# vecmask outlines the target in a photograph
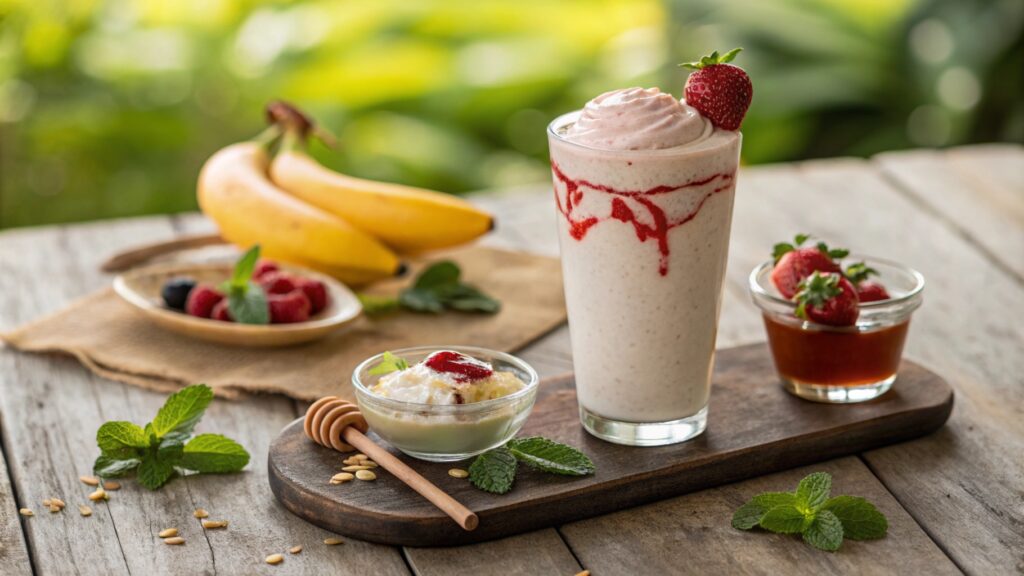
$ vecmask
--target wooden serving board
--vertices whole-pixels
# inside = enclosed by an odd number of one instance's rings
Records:
[[[542,381],[535,409],[520,435],[542,435],[580,448],[594,460],[598,472],[591,476],[576,478],[548,475],[521,465],[513,490],[503,496],[482,492],[465,480],[448,476],[449,464],[428,463],[401,456],[412,467],[479,515],[479,527],[473,532],[462,531],[450,518],[385,471],[378,469],[378,479],[371,483],[357,481],[333,487],[327,480],[342,468],[344,455],[315,444],[304,436],[301,419],[288,425],[270,447],[268,463],[272,491],[287,509],[310,522],[343,535],[384,544],[418,546],[461,545],[557,525],[751,477],[863,451],[927,434],[941,427],[951,413],[954,392],[941,377],[912,362],[904,361],[893,389],[879,399],[862,404],[834,405],[812,403],[789,395],[778,382],[766,345],[758,344],[718,351],[706,433],[691,442],[664,447],[640,448],[615,445],[590,436],[580,426],[572,375]]]

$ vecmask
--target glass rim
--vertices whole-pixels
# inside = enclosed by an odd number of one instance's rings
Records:
[[[914,268],[887,259],[855,254],[850,254],[844,259],[851,259],[863,261],[869,264],[878,263],[901,271],[912,277],[915,283],[913,288],[905,294],[894,298],[857,304],[859,309],[869,311],[894,306],[898,306],[910,304],[919,297],[925,286],[924,276]],[[775,262],[772,260],[767,260],[754,268],[748,278],[749,288],[755,299],[760,298],[767,300],[773,303],[795,309],[797,305],[793,301],[771,293],[757,280],[764,270],[774,268]]]
[[[372,401],[398,410],[443,413],[461,413],[483,411],[489,408],[511,403],[516,400],[527,396],[538,388],[540,378],[535,369],[528,363],[514,355],[496,350],[481,347],[453,345],[431,345],[402,348],[389,351],[392,355],[413,354],[449,350],[464,353],[475,358],[479,355],[487,355],[503,361],[514,366],[528,375],[529,379],[523,389],[508,395],[479,402],[463,404],[432,404],[406,401],[389,398],[376,394],[363,384],[360,374],[372,364],[382,359],[384,352],[376,354],[364,360],[353,370],[351,381],[357,393],[366,394]]]

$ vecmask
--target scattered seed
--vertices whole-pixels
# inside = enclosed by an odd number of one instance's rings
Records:
[[[34,516],[34,512],[31,509],[27,508],[21,508],[20,510],[19,508],[19,513],[23,516],[27,517],[31,517]]]
[[[161,538],[168,538],[173,537],[178,535],[178,528],[167,528],[159,532],[158,535]]]
[[[278,553],[266,556],[265,562],[268,564],[275,565],[279,564],[283,562],[284,558],[283,554]]]
[[[89,506],[85,505],[79,505],[78,507],[80,514],[84,517],[88,517],[92,515],[92,510]]]
[[[204,529],[213,529],[226,528],[229,522],[225,520],[220,521],[206,520],[202,520],[201,523]]]
[[[303,547],[300,545],[296,545],[289,549],[289,552],[294,555],[294,554],[298,554],[302,551]]]
[[[369,466],[361,465],[353,465],[351,466],[347,466],[342,468],[343,471],[348,472],[353,472],[365,470],[369,470],[370,468]]]
[[[208,513],[205,509],[199,508],[193,512],[193,516],[198,519],[201,519],[206,518],[210,515]]]
[[[369,458],[368,456],[362,453],[358,453],[352,457],[356,460],[368,460]]]
[[[49,507],[51,506],[52,500],[49,498],[47,498],[42,501],[43,506],[48,508]]]
[[[65,506],[66,508],[66,503],[62,500],[58,498],[51,498],[50,503],[51,501],[51,506],[56,506],[62,510]]]
[[[354,457],[350,457],[343,460],[343,464],[348,465],[358,465],[362,463],[363,461],[355,459]]]
[[[103,485],[104,489],[108,491],[118,491],[121,487],[121,483],[114,481],[106,481]]]
[[[459,468],[453,468],[448,470],[448,474],[452,477],[457,478],[466,478],[470,475],[467,470]]]
[[[108,500],[109,498],[107,495],[105,490],[101,487],[102,488],[97,488],[97,490],[91,493],[88,497],[90,501],[96,502],[102,500]]]
[[[365,481],[372,481],[376,479],[376,475],[372,472],[368,470],[358,470],[355,474],[358,479]]]
[[[354,475],[348,472],[342,472],[336,474],[332,477],[330,481],[334,484],[338,484],[353,480],[354,479]]]
[[[99,479],[95,477],[91,476],[83,476],[78,477],[80,481],[85,484],[94,487],[99,485]]]
[[[590,574],[591,574],[589,570],[584,570],[579,572],[574,576],[590,576]]]
[[[56,513],[61,511],[62,509],[61,507],[55,504],[51,503],[49,507],[49,511],[52,513]]]
[[[332,546],[342,544],[345,542],[342,539],[334,537],[330,537],[323,540],[324,545]]]
[[[177,536],[172,537],[164,538],[163,542],[168,545],[181,545],[185,543],[184,538]]]

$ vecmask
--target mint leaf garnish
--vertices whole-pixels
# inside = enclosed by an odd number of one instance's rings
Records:
[[[190,440],[194,428],[213,398],[212,390],[206,385],[200,384],[184,388],[169,397],[153,421],[142,427],[130,422],[117,421],[104,423],[97,432],[97,443],[102,452],[94,464],[94,473],[101,478],[122,476],[134,470],[140,484],[150,489],[157,489],[173,477],[177,471],[211,472],[216,473],[238,471],[249,462],[249,454],[235,442],[218,434],[201,434]]]
[[[393,310],[400,307],[413,311],[436,314],[448,310],[494,314],[501,309],[500,303],[474,286],[461,281],[461,270],[454,262],[446,260],[437,262],[423,270],[410,286],[401,291],[396,299],[382,296],[361,294],[359,296],[366,312],[371,315]]]
[[[381,361],[375,366],[368,371],[368,375],[382,375],[401,370],[407,369],[409,366],[406,360],[393,354],[389,351],[385,351],[382,356]]]
[[[828,498],[831,488],[831,476],[823,472],[817,472],[809,475],[800,481],[796,493],[796,497],[804,506],[813,510],[818,510],[825,502]]]
[[[257,244],[251,247],[236,263],[230,283],[233,287],[242,288],[246,287],[250,281],[260,254],[260,245]]]
[[[822,508],[836,515],[842,524],[845,537],[855,540],[877,539],[886,536],[888,525],[886,517],[872,504],[863,498],[850,496],[838,496],[828,500]]]
[[[171,434],[189,436],[213,398],[212,389],[204,384],[200,384],[184,388],[173,394],[167,399],[152,422],[152,429],[157,438],[161,439]]]
[[[240,470],[248,463],[250,456],[246,450],[236,442],[219,434],[201,434],[191,439],[184,447],[180,467],[202,473],[219,473],[234,472]]]
[[[579,476],[591,474],[596,470],[590,458],[575,448],[541,437],[537,436],[510,440],[505,446],[480,454],[469,467],[470,481],[480,489],[497,494],[503,494],[511,490],[517,468],[516,461],[521,461],[541,471],[560,475]]]
[[[791,534],[800,533],[808,544],[825,551],[835,551],[840,547],[844,537],[855,540],[876,539],[886,535],[888,524],[884,515],[865,499],[851,496],[840,496],[828,498],[832,482],[830,474],[819,472],[809,475],[801,480],[795,492],[767,492],[754,497],[735,512],[732,519],[732,526],[737,529],[748,530],[758,526],[768,531]]]
[[[506,446],[511,453],[519,460],[533,467],[550,473],[573,476],[580,476],[590,474],[595,471],[595,466],[589,457],[573,447],[538,436],[539,437],[515,438],[509,441]]]
[[[843,526],[837,517],[831,511],[823,510],[817,513],[814,519],[803,533],[803,538],[806,542],[819,549],[831,552],[837,550],[840,546],[844,537]]]
[[[256,244],[244,253],[236,263],[231,278],[220,285],[220,290],[226,294],[230,316],[237,323],[262,325],[269,324],[270,320],[269,308],[265,292],[259,285],[252,281],[252,277],[255,267],[260,255],[260,245]]]
[[[516,459],[509,450],[502,447],[484,453],[478,456],[469,467],[469,480],[475,486],[485,491],[497,494],[504,494],[510,491],[513,484],[517,466]]]

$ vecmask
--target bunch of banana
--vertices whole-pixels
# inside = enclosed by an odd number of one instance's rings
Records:
[[[230,145],[214,154],[203,166],[198,180],[198,199],[201,210],[216,222],[225,240],[244,247],[259,243],[267,257],[320,270],[350,284],[364,284],[397,274],[403,268],[397,253],[415,253],[458,245],[471,241],[493,228],[492,217],[465,201],[443,193],[356,178],[334,172],[317,163],[300,148],[315,128],[297,109],[281,102],[268,106],[268,115],[274,124],[270,131],[253,141]],[[285,138],[277,155],[271,161],[270,144],[283,132]]]

